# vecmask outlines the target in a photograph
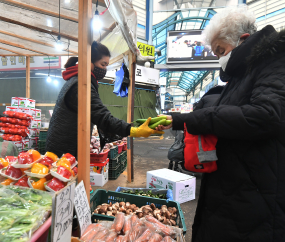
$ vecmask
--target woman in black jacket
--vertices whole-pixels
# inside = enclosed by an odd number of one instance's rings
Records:
[[[191,113],[174,116],[172,128],[178,130],[186,123],[188,132],[195,135],[202,134],[214,134],[219,138],[216,147],[218,160],[216,172],[205,174],[200,191],[200,196],[193,226],[192,242],[285,242],[285,116],[285,31],[277,33],[273,27],[269,25],[257,32],[255,26],[255,17],[245,8],[234,8],[223,10],[214,16],[205,30],[206,39],[220,60],[221,67],[220,76],[221,80],[227,83],[220,97],[213,106],[195,111]],[[163,130],[162,126],[157,130]]]
[[[62,74],[63,78],[66,82],[60,92],[52,116],[47,136],[46,146],[46,150],[54,153],[59,156],[65,153],[70,153],[75,156],[77,156],[77,135],[78,101],[78,65],[75,64],[78,62],[78,57],[70,57],[65,66],[66,70]],[[138,128],[131,127],[131,125],[122,120],[115,118],[103,104],[99,96],[98,89],[98,81],[104,78],[107,71],[107,67],[109,63],[110,53],[107,47],[94,41],[91,47],[91,127],[97,124],[98,129],[106,133],[116,134],[125,137],[130,135],[133,137],[147,137],[152,134],[159,132],[148,128],[149,120]],[[99,131],[101,146],[105,145],[101,132]]]

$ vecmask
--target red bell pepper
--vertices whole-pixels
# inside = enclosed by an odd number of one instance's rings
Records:
[[[46,166],[50,169],[51,169],[52,165],[45,159],[41,159],[39,163]]]
[[[6,160],[10,163],[15,162],[17,159],[17,157],[13,156],[6,156],[5,159]]]
[[[13,167],[14,166],[9,165],[6,170],[5,173],[6,175],[14,178],[19,178],[23,175],[21,169]]]
[[[15,185],[17,186],[28,187],[29,187],[28,182],[28,176],[25,176],[19,180],[18,181]]]
[[[56,178],[54,178],[46,185],[49,187],[53,190],[56,191],[58,191],[64,188],[65,186],[65,184],[63,182]]]
[[[73,170],[75,175],[77,175],[78,171],[78,168],[76,166],[71,170]]]
[[[40,160],[47,162],[48,162],[51,166],[54,161],[49,157],[45,156]]]
[[[19,155],[18,158],[18,163],[21,164],[30,164],[34,162],[32,154],[28,153],[23,153]]]
[[[75,157],[69,153],[67,153],[62,156],[65,157],[68,161],[69,159],[69,161],[71,165],[72,166],[76,161]]]
[[[57,169],[57,173],[62,176],[68,179],[70,178],[72,174],[69,170],[62,166],[59,166]]]

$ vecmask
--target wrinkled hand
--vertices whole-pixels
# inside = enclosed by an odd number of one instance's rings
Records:
[[[163,130],[170,129],[172,126],[172,122],[170,125],[166,126],[160,125],[157,127],[156,128],[157,131],[162,131]],[[167,116],[167,120],[171,120],[173,122],[172,116],[170,115],[165,115]],[[166,116],[164,115],[158,115],[158,117],[161,116]]]
[[[165,134],[163,133],[165,132],[161,131],[154,130],[148,127],[149,123],[151,119],[151,117],[149,117],[146,122],[144,122],[141,126],[137,127],[131,127],[130,136],[133,137],[148,137],[152,134]]]

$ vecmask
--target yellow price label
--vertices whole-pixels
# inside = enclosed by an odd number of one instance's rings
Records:
[[[150,45],[139,42],[137,42],[137,46],[140,51],[142,55],[143,56],[155,56],[155,47]],[[153,61],[154,63],[154,60],[150,60]]]

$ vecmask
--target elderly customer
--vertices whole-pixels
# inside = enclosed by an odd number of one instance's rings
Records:
[[[168,118],[173,120],[172,128],[176,130],[182,130],[185,122],[189,133],[196,135],[201,134],[214,134],[219,138],[216,147],[218,159],[217,164],[218,168],[215,172],[205,175],[202,181],[199,201],[193,226],[192,242],[280,242],[285,241],[285,31],[277,33],[273,27],[269,25],[256,32],[255,16],[243,6],[224,10],[216,14],[211,20],[204,32],[206,41],[218,57],[221,65],[220,78],[227,83],[220,97],[213,106],[195,111],[189,114],[182,114]],[[157,127],[158,131],[165,128]]]

